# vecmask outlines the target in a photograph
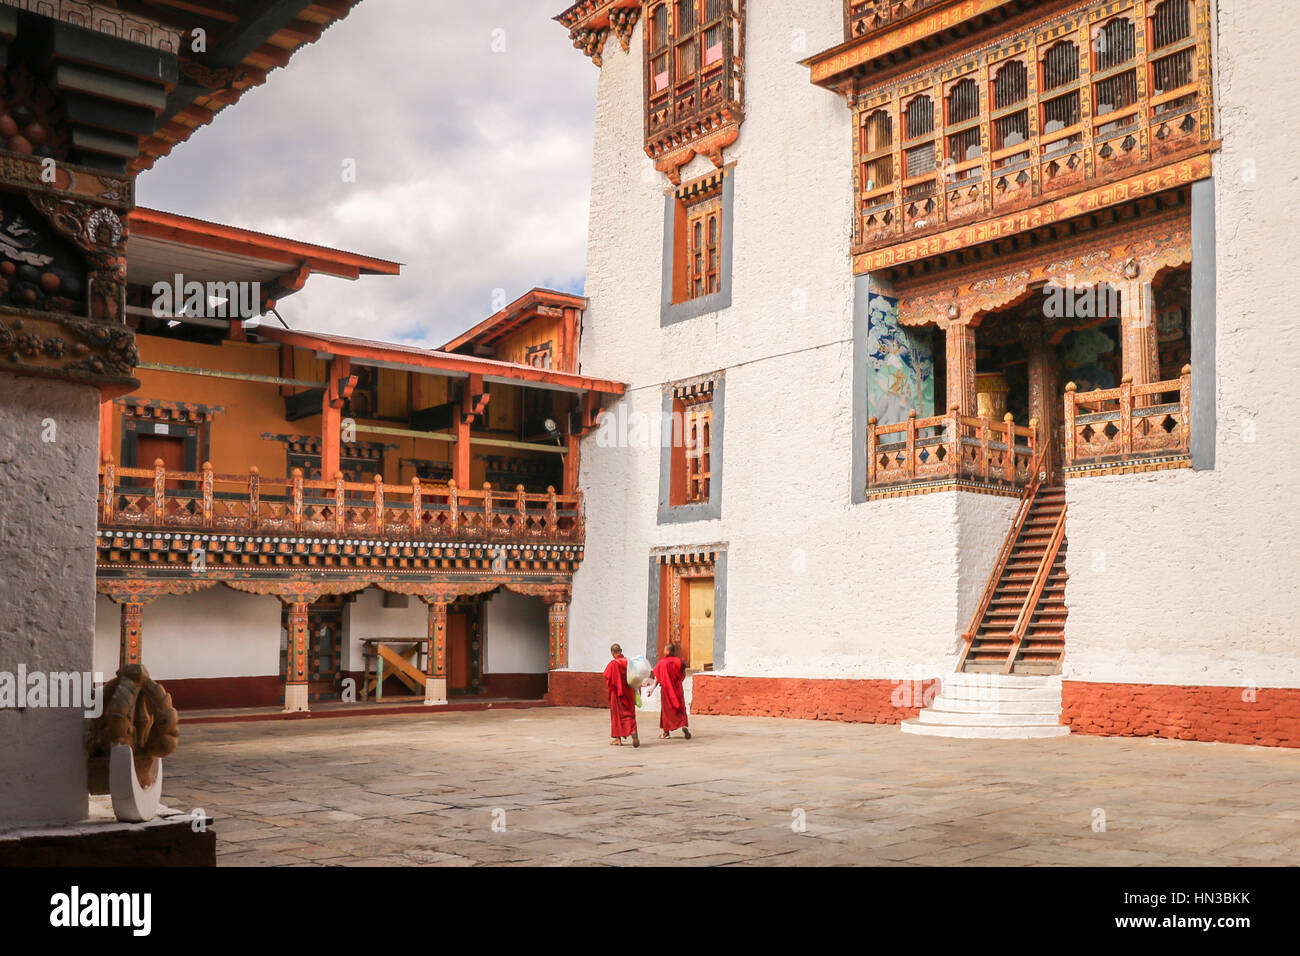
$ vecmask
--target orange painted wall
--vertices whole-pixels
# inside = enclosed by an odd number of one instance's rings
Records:
[[[538,316],[516,331],[504,337],[496,344],[494,359],[521,364],[528,364],[527,349],[532,346],[543,344],[550,340],[553,350],[553,368],[557,369],[561,368],[560,353],[560,318]]]
[[[214,417],[210,432],[210,460],[218,474],[244,474],[254,464],[265,478],[288,477],[285,444],[261,438],[262,434],[320,436],[321,418],[318,413],[291,423],[285,419],[280,385],[140,369],[137,374],[143,385],[129,397],[220,406],[226,410]],[[376,418],[357,418],[356,441],[381,443],[385,446],[383,478],[388,484],[408,484],[415,473],[414,465],[401,465],[403,458],[449,463],[454,445],[450,442],[367,432],[365,427],[409,428],[411,373],[399,370],[370,368],[377,379]],[[142,362],[273,376],[282,375],[278,345],[228,341],[216,346],[147,335],[136,336]],[[517,440],[520,419],[519,388],[494,384],[486,427],[479,423],[472,431],[473,435]],[[417,407],[424,408],[448,403],[456,394],[457,384],[445,376],[417,375]],[[292,369],[284,377],[325,382],[328,363],[307,350],[294,349]],[[471,487],[480,488],[486,477],[485,455],[533,458],[541,453],[476,446],[471,457]],[[112,405],[112,439],[108,452],[121,462],[122,407]]]

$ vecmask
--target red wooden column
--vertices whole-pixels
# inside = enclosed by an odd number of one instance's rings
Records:
[[[975,374],[976,362],[975,328],[968,324],[960,324],[953,322],[948,325],[946,333],[947,387],[947,405],[958,407],[961,415],[972,416],[976,414],[977,407]]]
[[[337,356],[330,361],[328,368],[328,380],[323,396],[321,435],[321,480],[332,480],[340,470],[341,448],[341,413],[344,402],[350,395],[355,381],[350,374],[350,358],[346,356]]]
[[[114,409],[112,399],[100,403],[99,442],[99,462],[104,462],[113,457],[113,415]]]
[[[307,679],[308,657],[308,603],[300,600],[289,601],[289,620],[286,667],[284,712],[309,711],[309,705]]]
[[[563,457],[563,476],[562,493],[566,495],[575,495],[578,489],[579,475],[579,437],[572,433],[566,436],[566,452]]]
[[[428,643],[425,699],[426,703],[447,703],[446,648],[447,624],[447,605],[445,601],[425,599],[428,606]]]
[[[119,668],[123,668],[129,665],[142,663],[142,620],[143,602],[125,602],[120,605],[120,622],[121,634]]]
[[[482,374],[470,374],[465,382],[460,412],[455,421],[455,435],[456,439],[453,451],[453,477],[460,489],[471,489],[471,445],[470,434],[472,425],[476,417],[482,414],[487,404],[487,394],[484,389]]]
[[[550,604],[549,611],[550,659],[550,670],[566,669],[568,665],[568,642],[567,629],[568,605],[567,601],[558,601]]]

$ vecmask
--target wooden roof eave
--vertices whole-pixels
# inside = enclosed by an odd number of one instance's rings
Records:
[[[472,327],[441,347],[442,351],[453,352],[472,343],[490,344],[521,324],[517,321],[524,313],[542,306],[585,310],[589,301],[584,297],[545,289],[534,288],[498,312]]]
[[[237,227],[214,223],[143,207],[136,207],[129,216],[131,233],[144,237],[167,240],[198,248],[246,256],[295,268],[305,264],[315,273],[356,280],[362,275],[399,275],[401,267],[399,263],[294,240],[287,239]]]
[[[383,343],[358,341],[325,334],[276,329],[264,326],[258,329],[258,335],[289,345],[322,353],[406,367],[416,371],[460,377],[467,375],[481,375],[487,380],[540,388],[548,388],[576,392],[593,392],[610,395],[624,395],[627,389],[627,384],[583,375],[542,369],[531,366],[438,351],[391,346]]]

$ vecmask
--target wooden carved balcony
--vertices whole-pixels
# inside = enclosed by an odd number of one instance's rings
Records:
[[[1214,149],[1209,18],[1206,0],[1167,0],[1147,6],[1155,15],[1134,17],[1132,10],[1115,12],[1098,0],[1003,35],[982,49],[961,50],[917,73],[899,68],[840,82],[829,61],[824,70],[814,62],[814,79],[845,93],[855,114],[856,218],[853,250],[859,272],[880,268],[868,255],[913,242],[926,255],[992,240],[1140,195],[1171,189],[1209,174],[1204,155]],[[853,16],[898,17],[902,3],[855,3]]]
[[[215,474],[209,462],[198,472],[167,471],[158,463],[153,469],[119,468],[110,461],[101,465],[98,510],[101,529],[232,533],[239,535],[303,535],[330,538],[364,538],[391,541],[454,543],[498,542],[530,547],[563,544],[581,545],[584,537],[581,492],[571,495],[525,493],[521,485],[512,493],[500,494],[486,483],[482,490],[458,489],[453,481],[443,485],[422,485],[417,477],[408,485],[386,485],[378,475],[371,483],[306,480],[298,468],[290,478],[264,478],[254,469],[245,475]]]
[[[1066,476],[1186,467],[1190,462],[1190,366],[1184,366],[1178,379],[1135,385],[1127,375],[1118,388],[1078,392],[1073,382],[1067,384],[1064,399],[1064,463]]]
[[[880,426],[874,416],[869,420],[867,437],[868,469],[868,491],[909,493],[913,490],[946,488],[957,483],[1011,489],[1023,487],[1031,480],[1037,446],[1037,423],[1031,419],[1028,427],[1016,426],[1009,413],[1002,422],[959,415],[954,408],[947,415],[921,418],[912,413],[906,422]]]

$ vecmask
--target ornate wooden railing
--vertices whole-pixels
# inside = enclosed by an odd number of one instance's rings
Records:
[[[289,478],[264,478],[254,467],[245,475],[217,474],[207,462],[199,472],[168,471],[157,461],[154,468],[119,468],[110,460],[100,466],[99,519],[102,527],[183,529],[220,532],[298,534],[434,541],[554,541],[581,544],[584,535],[581,492],[571,495],[525,493],[522,484],[512,493],[500,494],[486,483],[481,490],[459,489],[453,480],[445,485],[425,485],[415,478],[410,485],[386,485],[379,475],[367,483],[307,480],[297,468]]]
[[[1074,382],[1067,383],[1064,399],[1064,466],[1150,457],[1176,457],[1190,455],[1190,366],[1184,366],[1178,379],[1135,385],[1127,374],[1118,388],[1078,392]]]
[[[869,420],[867,440],[868,464],[868,486],[876,488],[898,484],[962,478],[990,483],[1027,484],[1031,479],[1037,446],[1037,422],[1031,419],[1029,427],[1016,426],[1010,413],[1000,422],[963,416],[954,408],[947,415],[918,419],[913,411],[906,422],[880,426],[874,416]]]

